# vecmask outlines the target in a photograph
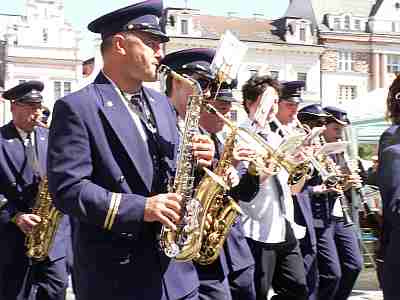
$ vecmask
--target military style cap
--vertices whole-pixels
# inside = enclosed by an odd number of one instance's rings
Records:
[[[213,78],[210,67],[213,59],[215,55],[215,49],[203,48],[191,48],[170,53],[165,56],[160,63],[167,66],[176,72],[182,74],[190,74],[197,73],[210,79],[214,79]]]
[[[168,42],[169,38],[161,29],[159,18],[163,15],[163,5],[162,0],[149,0],[125,7],[102,16],[93,21],[88,25],[88,29],[92,32],[101,34],[103,40],[104,39],[118,32],[135,31],[140,31],[149,33],[161,39],[162,42]]]
[[[327,119],[328,122],[336,122],[342,125],[346,125],[350,124],[350,121],[347,116],[347,112],[341,109],[332,106],[328,106],[323,108],[325,112],[329,115]]]
[[[302,90],[305,86],[305,82],[303,81],[287,81],[289,82],[285,82],[281,83],[282,87],[281,93],[280,100],[284,100],[296,103],[300,103],[303,102],[301,95]]]
[[[41,92],[44,88],[44,84],[39,81],[27,81],[16,86],[4,92],[2,96],[5,99],[21,103],[41,103],[43,98]]]
[[[233,95],[232,89],[233,90],[237,85],[237,80],[231,80],[233,81],[229,84],[228,84],[225,82],[222,83],[218,91],[216,97],[215,95],[215,91],[211,91],[212,94],[211,99],[215,99],[217,101],[232,102],[239,102]]]
[[[320,104],[311,104],[301,108],[298,112],[298,116],[305,116],[318,118],[321,117],[328,117],[329,115],[325,112]]]

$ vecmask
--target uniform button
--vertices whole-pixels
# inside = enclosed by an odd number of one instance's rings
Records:
[[[121,233],[121,236],[127,238],[133,238],[134,235],[131,233]]]
[[[120,176],[118,180],[119,183],[123,183],[125,181],[125,177],[124,176]]]
[[[12,182],[11,185],[12,187],[16,187],[17,186],[16,182]]]

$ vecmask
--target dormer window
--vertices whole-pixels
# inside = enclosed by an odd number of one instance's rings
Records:
[[[182,20],[181,21],[181,34],[186,35],[188,34],[188,26],[189,28],[188,20],[184,19]]]

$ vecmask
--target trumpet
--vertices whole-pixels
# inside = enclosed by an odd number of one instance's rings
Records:
[[[303,162],[297,163],[289,159],[286,154],[274,149],[258,134],[254,132],[251,132],[247,129],[239,127],[224,116],[209,103],[205,103],[204,105],[208,112],[216,115],[223,120],[226,125],[232,130],[236,131],[237,136],[254,147],[256,154],[249,159],[259,169],[261,173],[268,173],[267,169],[264,163],[263,163],[265,159],[270,159],[280,167],[284,168],[288,172],[289,176],[288,182],[291,184],[297,184],[308,172],[308,162]],[[279,171],[279,167],[274,172],[276,173]]]

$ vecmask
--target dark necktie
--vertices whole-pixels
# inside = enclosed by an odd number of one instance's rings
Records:
[[[142,92],[138,92],[140,93],[133,94],[131,97],[130,101],[131,103],[135,108],[140,118],[148,130],[152,133],[156,133],[156,127],[150,110],[147,106],[145,102],[144,97]]]
[[[217,160],[221,159],[220,158],[220,150],[219,152],[220,143],[216,134],[215,133],[211,133],[210,136],[214,144],[215,148],[215,155],[214,155]]]
[[[38,160],[37,159],[36,150],[33,144],[32,137],[32,133],[28,133],[28,134],[24,142],[26,156],[28,165],[30,166],[33,172],[33,174],[37,175],[39,172]]]

